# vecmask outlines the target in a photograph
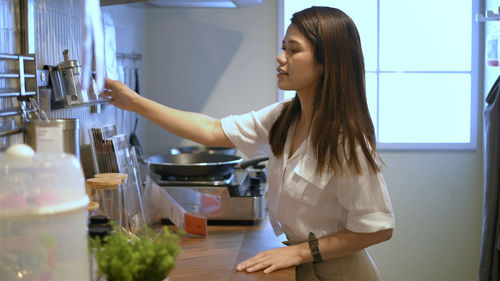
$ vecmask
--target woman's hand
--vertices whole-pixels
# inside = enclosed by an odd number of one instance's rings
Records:
[[[242,271],[253,272],[263,270],[266,274],[281,269],[313,261],[313,257],[307,241],[296,245],[264,251],[249,259],[242,262],[237,265],[237,270]],[[329,259],[338,257],[348,255],[372,245],[389,239],[392,235],[392,229],[383,230],[372,233],[357,233],[344,229],[335,234],[318,239],[323,259]]]
[[[110,98],[110,104],[122,109],[130,111],[137,111],[135,106],[138,100],[142,98],[139,94],[136,93],[119,80],[113,80],[106,78],[105,81],[105,90],[101,95],[105,97]]]
[[[257,271],[264,270],[264,273],[270,273],[277,270],[299,265],[304,262],[303,257],[304,246],[305,245],[301,244],[296,245],[273,249],[261,252],[255,256],[238,264],[237,266],[237,270],[240,271],[246,270],[248,272],[253,272]]]

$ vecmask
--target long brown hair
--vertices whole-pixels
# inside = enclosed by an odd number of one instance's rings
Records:
[[[356,148],[359,144],[369,164],[374,171],[379,171],[379,167],[375,158],[376,144],[373,124],[369,112],[366,97],[364,62],[359,35],[356,27],[352,19],[339,9],[327,7],[312,7],[293,14],[291,21],[312,44],[316,61],[323,66],[323,73],[319,81],[313,105],[314,109],[310,127],[311,142],[318,162],[316,171],[320,172],[325,168],[331,171],[338,171],[342,172],[341,157],[345,157],[348,167],[355,170],[358,174],[362,173],[360,162],[356,153]],[[297,96],[285,104],[278,118],[272,126],[269,138],[273,154],[278,157],[282,156],[289,128],[294,121],[298,120],[301,109],[299,97]]]

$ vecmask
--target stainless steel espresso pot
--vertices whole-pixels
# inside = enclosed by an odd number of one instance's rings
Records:
[[[68,51],[66,48],[63,52],[64,61],[58,64],[55,70],[60,81],[59,87],[65,95],[62,95],[65,99],[66,104],[71,105],[75,104],[79,104],[88,102],[88,97],[86,93],[81,91],[81,66],[79,61],[75,60],[70,60],[69,57]]]
[[[88,102],[97,100],[98,95],[94,79],[91,79],[91,84],[88,90],[82,90],[82,71],[80,62],[77,60],[69,60],[69,52],[66,48],[63,52],[64,61],[53,67],[49,67],[54,93],[55,102],[64,102],[64,105],[71,106],[88,103]]]

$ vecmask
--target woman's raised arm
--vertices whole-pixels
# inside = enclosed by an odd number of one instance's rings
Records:
[[[220,120],[208,116],[203,114],[179,110],[155,102],[139,95],[129,88],[122,82],[115,80],[106,79],[105,84],[106,91],[102,94],[111,98],[110,104],[122,109],[135,112],[141,115],[152,122],[179,136],[207,146],[212,146],[235,147],[229,139],[228,139],[223,131]]]

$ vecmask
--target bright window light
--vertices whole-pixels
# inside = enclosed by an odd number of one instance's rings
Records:
[[[472,91],[472,86],[477,80],[477,73],[473,72],[472,59],[473,18],[472,3],[468,0],[423,0],[419,1],[395,0],[280,0],[284,28],[278,33],[283,36],[294,12],[313,6],[329,6],[341,9],[351,17],[357,26],[361,39],[365,62],[367,97],[370,112],[376,131],[378,147],[384,149],[475,149],[477,141],[477,108],[478,100],[477,91]],[[295,92],[283,91],[281,96],[286,99],[294,96]]]

